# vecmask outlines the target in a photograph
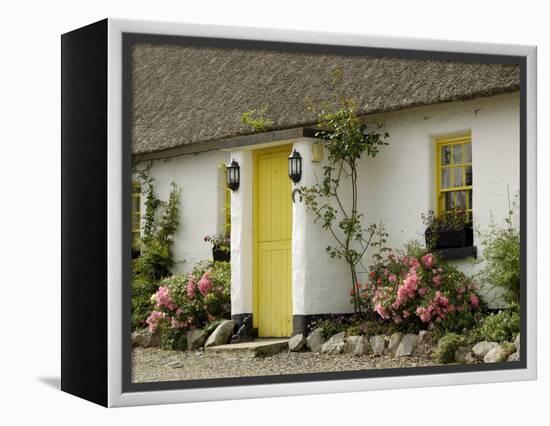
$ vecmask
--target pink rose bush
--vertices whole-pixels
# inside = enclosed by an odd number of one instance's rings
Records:
[[[365,311],[375,312],[379,319],[392,323],[405,330],[426,328],[431,329],[440,324],[446,329],[459,328],[465,324],[465,318],[471,320],[475,311],[480,308],[480,300],[470,279],[453,267],[439,261],[433,253],[415,251],[415,253],[398,254],[391,252],[379,263],[371,267],[368,282],[360,287]]]
[[[168,277],[161,281],[157,291],[151,298],[153,309],[146,321],[148,328],[151,332],[166,330],[177,330],[186,331],[193,328],[200,328],[209,322],[230,317],[230,265],[226,262],[218,262],[214,263],[205,261],[197,264],[192,273]]]
[[[200,280],[198,284],[198,287],[200,292],[202,296],[206,296],[211,292],[213,285],[210,275],[211,274],[211,270],[207,270],[203,275]]]

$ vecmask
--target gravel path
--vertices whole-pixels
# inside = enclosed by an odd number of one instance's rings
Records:
[[[212,355],[205,355],[201,352],[187,352],[163,350],[156,348],[133,348],[133,382],[145,382],[170,381],[197,379],[231,377],[256,376],[321,372],[425,366],[434,365],[434,361],[425,358],[403,357],[398,358],[386,356],[379,357],[369,356],[357,356],[345,354],[335,355],[320,354],[308,352],[297,353],[285,351],[269,357],[246,359],[227,359]]]

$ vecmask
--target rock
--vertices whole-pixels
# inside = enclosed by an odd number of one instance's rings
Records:
[[[368,338],[365,336],[349,336],[345,342],[344,349],[344,353],[358,355],[363,355],[369,353],[371,350],[370,344]]]
[[[234,320],[224,320],[218,325],[214,331],[208,338],[205,344],[205,348],[212,346],[224,345],[228,342],[232,335],[234,327]]]
[[[459,346],[456,351],[454,357],[455,362],[460,363],[467,364],[471,364],[476,362],[476,361],[472,353],[472,347],[468,345],[463,345],[465,346]]]
[[[413,356],[426,356],[431,354],[434,348],[435,344],[431,332],[426,330],[421,330],[418,335],[418,340],[413,352]]]
[[[402,339],[396,351],[395,356],[397,357],[408,356],[412,355],[416,345],[418,341],[418,336],[415,334],[406,334]]]
[[[498,343],[494,342],[482,341],[473,346],[472,351],[476,358],[480,359],[484,359],[484,358],[487,354],[487,353],[497,346],[499,346]]]
[[[132,333],[132,343],[134,347],[138,346],[146,348],[151,347],[156,347],[160,346],[160,335],[157,333],[153,334],[147,329],[142,329],[144,330],[139,330]]]
[[[321,353],[337,354],[342,353],[344,348],[345,342],[345,332],[340,332],[330,337],[331,338],[327,342],[322,345]]]
[[[207,336],[206,331],[199,329],[195,329],[187,332],[187,346],[188,350],[193,351],[198,349],[202,347],[205,343]]]
[[[519,357],[520,351],[520,335],[518,332],[518,334],[513,342],[516,348],[518,355]]]
[[[509,356],[507,360],[510,361],[518,361],[520,360],[520,356],[519,352],[514,352]]]
[[[403,333],[399,332],[398,332],[391,334],[388,345],[387,350],[388,353],[394,355],[403,337]]]
[[[486,363],[495,363],[502,362],[506,360],[508,356],[506,351],[502,346],[498,344],[494,347],[484,356],[483,361]]]
[[[305,347],[306,343],[306,339],[304,335],[302,334],[297,334],[290,339],[288,343],[289,349],[290,351],[294,352],[298,352],[302,350]]]
[[[374,354],[376,355],[380,355],[384,353],[386,340],[385,336],[381,335],[375,335],[370,338],[369,342]]]
[[[307,348],[312,352],[320,353],[322,349],[322,346],[326,341],[322,334],[322,328],[317,328],[310,333],[307,338],[306,341]]]

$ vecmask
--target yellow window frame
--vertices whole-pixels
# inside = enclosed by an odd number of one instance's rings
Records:
[[[131,227],[132,237],[134,240],[140,237],[141,229],[141,185],[137,182],[132,183],[131,204]],[[137,210],[133,207],[137,205],[138,206]]]
[[[466,167],[472,168],[473,174],[472,159],[473,153],[469,162],[465,162],[465,145],[470,144],[470,150],[472,146],[472,141],[471,134],[461,136],[440,138],[436,139],[435,144],[436,153],[435,158],[435,176],[436,214],[439,216],[445,213],[445,194],[451,191],[453,198],[453,203],[456,211],[456,193],[459,191],[466,191],[466,211],[470,219],[473,217],[473,207],[470,203],[468,193],[473,191],[473,178],[471,185],[466,185]],[[451,146],[451,159],[450,164],[444,165],[442,159],[442,148],[445,146]],[[443,169],[450,169],[449,179],[450,181],[450,186],[446,188],[442,188],[441,178]],[[452,146],[461,145],[461,156],[462,162],[458,163],[454,163],[454,156]],[[462,186],[454,186],[454,174],[457,168],[462,170]]]

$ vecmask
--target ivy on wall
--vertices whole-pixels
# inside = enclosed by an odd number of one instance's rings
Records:
[[[157,198],[154,189],[154,179],[150,175],[150,165],[140,170],[135,170],[140,182],[145,201],[145,210],[142,221],[143,231],[142,236],[138,243],[140,254],[133,262],[133,271],[135,275],[150,281],[157,281],[170,275],[175,263],[173,252],[174,237],[179,225],[179,212],[181,191],[176,184],[172,182],[168,201],[163,201]]]

